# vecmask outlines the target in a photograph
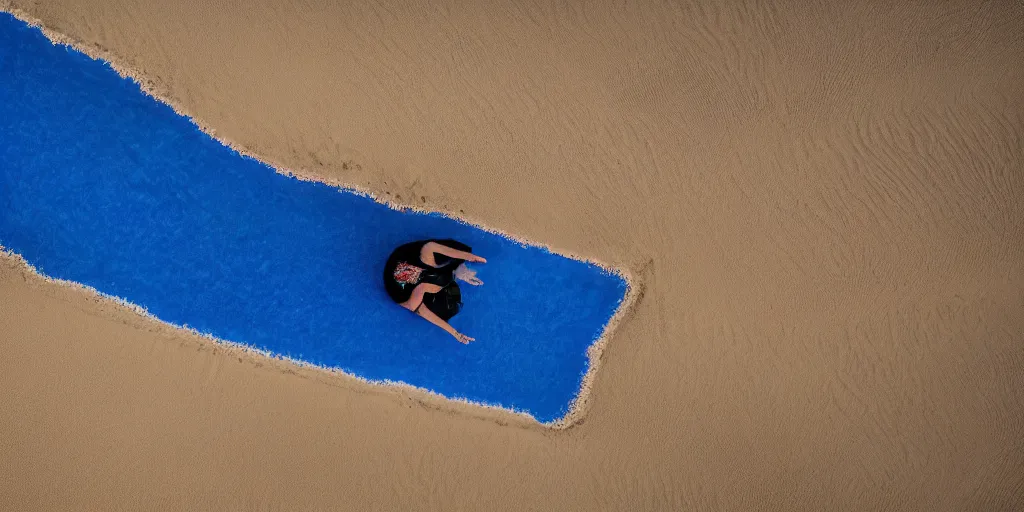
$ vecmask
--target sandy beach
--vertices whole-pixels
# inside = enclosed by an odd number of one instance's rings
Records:
[[[83,289],[45,281],[11,254],[0,259],[0,510],[1019,510],[1024,509],[1024,63],[1024,4],[1015,1],[922,3],[828,2],[623,3],[437,2],[415,8],[401,2],[60,0],[0,0],[0,8],[44,27],[49,35],[105,59],[231,146],[304,178],[359,188],[391,202],[443,211],[564,252],[628,270],[641,291],[605,345],[582,418],[563,430],[468,406],[447,404],[233,349],[160,323]]]

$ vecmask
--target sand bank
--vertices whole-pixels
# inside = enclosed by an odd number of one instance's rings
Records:
[[[920,5],[891,8],[849,1],[796,6],[608,5],[436,4],[427,15],[384,3],[343,6],[307,3],[81,1],[0,3],[37,18],[48,28],[139,72],[142,82],[236,146],[284,167],[344,183],[405,204],[421,204],[631,271],[644,284],[643,295],[604,351],[584,422],[558,432],[431,408],[406,396],[309,376],[299,369],[233,353],[183,332],[169,331],[78,290],[45,283],[7,259],[0,277],[0,398],[0,504],[13,509],[142,507],[221,509],[477,509],[802,510],[838,509],[1011,510],[1024,503],[1024,355],[1024,222],[1024,114],[1024,14],[1018,3]]]

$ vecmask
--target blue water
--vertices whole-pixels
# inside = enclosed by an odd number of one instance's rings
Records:
[[[158,318],[281,355],[376,380],[399,381],[443,394],[526,412],[545,423],[564,417],[588,366],[587,351],[625,296],[626,282],[591,265],[525,246],[441,216],[396,211],[347,191],[287,177],[220,144],[164,104],[144,95],[136,83],[120,77],[107,65],[64,46],[52,45],[38,30],[0,12],[0,244],[20,254],[43,274],[84,284],[142,306]],[[484,287],[463,286],[464,309],[450,323],[478,340],[467,346],[389,300],[380,281],[384,263],[391,250],[402,243],[425,238],[456,238],[490,261],[477,267]]]

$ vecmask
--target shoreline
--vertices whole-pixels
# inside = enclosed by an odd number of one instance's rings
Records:
[[[497,411],[517,417],[525,417],[543,427],[555,430],[566,430],[585,417],[590,393],[596,373],[599,369],[604,349],[619,324],[627,320],[637,298],[638,285],[630,270],[564,251],[559,251],[546,244],[534,242],[456,215],[449,211],[401,203],[387,199],[338,180],[326,180],[311,173],[297,171],[264,158],[228,139],[217,136],[214,130],[176,104],[154,90],[141,72],[117,63],[116,56],[110,52],[89,46],[48,28],[39,20],[22,11],[0,4],[0,12],[5,12],[39,31],[53,44],[68,47],[108,66],[123,78],[132,80],[145,95],[172,108],[176,114],[184,118],[203,133],[235,153],[258,162],[279,174],[303,181],[322,183],[332,187],[341,193],[349,193],[368,198],[391,209],[404,213],[433,214],[492,233],[524,246],[536,247],[566,258],[596,266],[603,272],[619,277],[625,282],[626,290],[614,312],[602,328],[601,333],[587,348],[587,369],[580,382],[580,386],[564,416],[551,422],[540,422],[527,413],[493,404],[481,403],[458,397],[450,397],[399,381],[373,381],[334,367],[326,367],[256,349],[243,342],[226,340],[157,318],[140,306],[123,298],[111,296],[79,283],[55,278],[41,273],[15,252],[0,245],[0,252],[17,259],[31,273],[47,281],[63,286],[78,287],[142,316],[199,336],[224,346],[231,346],[272,359],[284,360],[301,367],[312,368],[331,374],[341,374],[367,385],[400,388],[425,400],[442,400]]]
[[[256,167],[246,147],[314,187],[330,203],[335,187],[374,192],[378,199],[350,198],[391,217],[442,224],[474,218],[628,272],[630,299],[612,311],[625,289],[617,277],[600,316],[619,315],[574,344],[572,380],[580,384],[575,423],[552,428],[523,416],[276,359],[169,325],[74,284],[50,282],[13,257],[0,253],[0,406],[0,508],[16,510],[163,508],[174,510],[823,510],[836,509],[1017,510],[1023,503],[1021,430],[1024,406],[1023,226],[1024,91],[1024,6],[1013,3],[874,4],[869,2],[767,3],[439,3],[427,9],[389,0],[347,4],[305,0],[286,4],[131,0],[0,0],[106,60],[142,72],[140,84],[210,124],[201,133],[173,118],[204,145],[235,141],[251,178],[286,179]],[[0,216],[34,204],[20,190],[17,172],[0,185]],[[544,396],[528,361],[502,360],[519,375],[507,385]],[[546,338],[516,340],[540,355],[563,348]],[[28,143],[35,139],[10,115],[0,128]],[[143,101],[135,84],[88,63]],[[30,162],[34,156],[8,143],[14,161]],[[349,323],[312,303],[313,312],[341,325]],[[398,210],[427,211],[438,219],[403,217]],[[283,282],[289,286],[308,276],[293,267]],[[451,384],[459,363],[435,375]],[[555,264],[581,265],[531,248]],[[8,71],[12,94],[27,87]],[[564,377],[559,409],[572,399]],[[307,226],[281,218],[282,232]],[[344,349],[345,328],[329,336]],[[493,240],[513,252],[521,248],[504,238]],[[217,311],[197,304],[197,320]],[[352,221],[339,210],[326,223]]]

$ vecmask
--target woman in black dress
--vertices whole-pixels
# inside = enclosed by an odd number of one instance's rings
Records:
[[[464,262],[486,263],[485,259],[471,253],[471,247],[454,240],[446,239],[411,242],[398,247],[388,258],[383,275],[385,287],[390,297],[397,303],[445,330],[462,343],[466,344],[475,339],[458,332],[447,321],[461,310],[461,294],[456,279],[475,285],[484,284]]]

